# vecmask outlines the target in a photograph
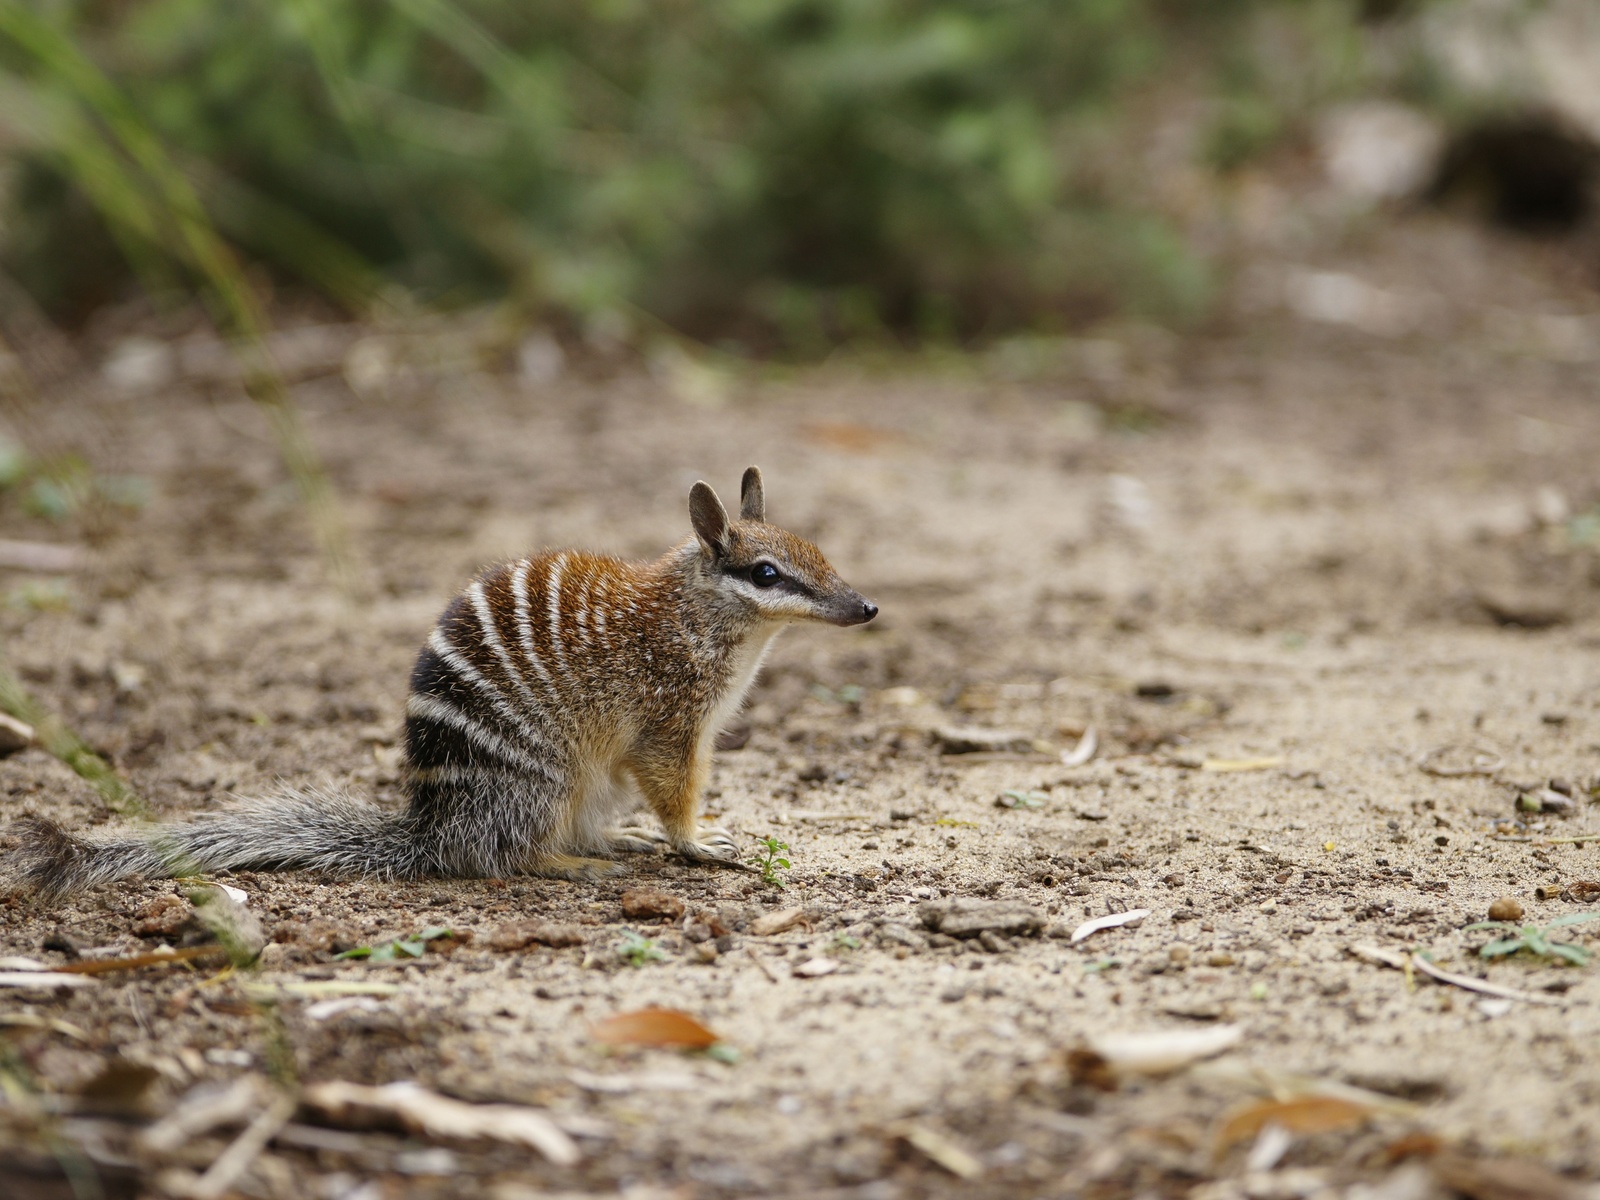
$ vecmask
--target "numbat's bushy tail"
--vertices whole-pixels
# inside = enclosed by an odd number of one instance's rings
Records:
[[[447,608],[417,658],[406,708],[404,770],[408,809],[396,814],[336,794],[301,792],[239,803],[180,825],[161,826],[113,841],[83,840],[40,818],[27,818],[15,829],[23,841],[0,868],[12,883],[52,897],[133,874],[168,875],[227,869],[314,869],[336,874],[386,877],[547,875],[581,879],[615,872],[614,852],[649,849],[663,841],[690,860],[738,866],[737,848],[728,834],[712,830],[702,841],[696,820],[715,735],[741,704],[774,635],[788,623],[814,620],[847,627],[872,620],[878,610],[841,579],[813,544],[766,523],[762,477],[754,466],[743,475],[740,518],[731,521],[711,487],[697,482],[688,497],[694,534],[653,562],[635,563],[573,551],[548,554],[484,571]],[[613,827],[641,798],[661,823],[662,831]]]

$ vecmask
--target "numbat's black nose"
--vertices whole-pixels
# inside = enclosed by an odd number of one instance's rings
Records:
[[[877,614],[879,610],[877,606],[869,601],[864,601],[862,605],[863,621],[871,621]]]

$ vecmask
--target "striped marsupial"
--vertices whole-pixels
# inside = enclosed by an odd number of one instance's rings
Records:
[[[539,875],[586,879],[621,870],[611,855],[665,844],[691,861],[737,866],[737,847],[725,831],[699,832],[697,818],[715,735],[741,705],[775,633],[790,622],[819,621],[847,627],[872,620],[878,609],[845,583],[813,544],[766,522],[761,474],[753,466],[743,476],[740,517],[731,521],[711,487],[699,481],[689,495],[693,534],[653,562],[637,563],[575,551],[550,553],[485,570],[446,608],[416,660],[406,707],[404,777],[409,806],[393,813],[342,795],[305,791],[240,802],[193,819],[110,841],[89,841],[35,816],[19,823],[22,844],[4,863],[10,882],[48,896],[131,875],[171,875],[223,869],[311,869],[337,875],[397,878]],[[661,830],[615,826],[641,799],[660,822]]]

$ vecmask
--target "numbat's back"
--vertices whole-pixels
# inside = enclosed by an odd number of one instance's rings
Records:
[[[582,879],[618,871],[613,854],[666,844],[689,860],[737,866],[737,847],[724,831],[700,835],[697,819],[714,737],[741,703],[776,632],[793,621],[819,621],[846,626],[871,621],[878,609],[844,582],[812,543],[766,523],[761,474],[752,466],[742,478],[740,518],[731,521],[711,487],[696,482],[688,499],[694,534],[651,563],[634,563],[571,550],[487,570],[449,605],[418,656],[406,708],[404,777],[410,806],[394,814],[340,795],[302,792],[247,802],[123,840],[99,843],[73,837],[40,817],[21,821],[22,846],[7,857],[12,882],[52,896],[134,873],[173,875],[220,869],[310,869],[390,877],[548,875]],[[661,830],[615,826],[641,799],[660,821]]]

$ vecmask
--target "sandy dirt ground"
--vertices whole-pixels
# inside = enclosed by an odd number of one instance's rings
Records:
[[[770,518],[814,539],[883,613],[870,627],[786,633],[749,703],[747,743],[718,755],[707,807],[748,849],[773,836],[790,847],[783,885],[645,854],[615,881],[336,882],[301,874],[231,876],[272,941],[254,972],[162,966],[104,974],[74,991],[0,990],[7,1077],[37,1089],[0,1107],[0,1189],[15,1197],[71,1196],[89,1171],[107,1195],[184,1194],[269,1101],[156,1152],[133,1134],[199,1087],[245,1077],[416,1083],[461,1100],[532,1106],[567,1132],[582,1158],[562,1167],[519,1145],[353,1127],[302,1108],[230,1186],[248,1197],[816,1196],[1422,1197],[1460,1192],[1559,1196],[1600,1171],[1600,966],[1476,953],[1495,933],[1464,929],[1509,895],[1535,925],[1600,908],[1600,639],[1600,344],[1557,248],[1506,243],[1459,226],[1418,221],[1374,233],[1319,263],[1409,314],[1403,336],[1380,337],[1334,306],[1298,316],[1278,302],[1313,276],[1263,266],[1216,329],[1190,339],[1130,326],[1083,339],[1008,342],[979,357],[840,363],[711,379],[575,355],[565,375],[539,383],[449,348],[449,327],[361,345],[353,372],[309,376],[296,389],[355,529],[366,597],[346,604],[331,591],[260,414],[225,381],[127,392],[86,374],[32,425],[151,485],[145,507],[96,526],[94,566],[60,581],[5,571],[4,647],[13,667],[172,820],[288,781],[398,802],[397,733],[411,659],[446,600],[483,564],[552,545],[652,556],[687,532],[686,491],[701,476],[729,495],[749,462],[765,468]],[[155,879],[111,885],[49,907],[16,895],[0,903],[0,953],[51,963],[144,953],[186,938],[181,887]],[[0,762],[0,808],[105,833],[121,823],[65,766],[33,749]],[[594,1023],[651,1005],[692,1013],[734,1054],[601,1046]],[[1165,1076],[1136,1074],[1106,1038],[1155,1030],[1233,1042],[1223,1053]],[[951,897],[996,904],[1033,929],[953,938],[929,923]],[[332,957],[429,927],[458,931],[398,965]],[[1487,996],[1398,968],[1411,953],[1520,997]],[[623,894],[647,887],[682,901],[678,920],[625,915]],[[59,541],[64,531],[7,505],[6,536]],[[529,918],[569,927],[552,941],[502,950]],[[1146,918],[1070,941],[1082,921],[1135,908]],[[1599,949],[1600,923],[1553,929],[1555,939]],[[1099,753],[1080,766],[1061,760],[1092,727]],[[763,936],[757,919],[788,908],[805,921]],[[381,994],[325,1003],[341,984],[375,984]]]

